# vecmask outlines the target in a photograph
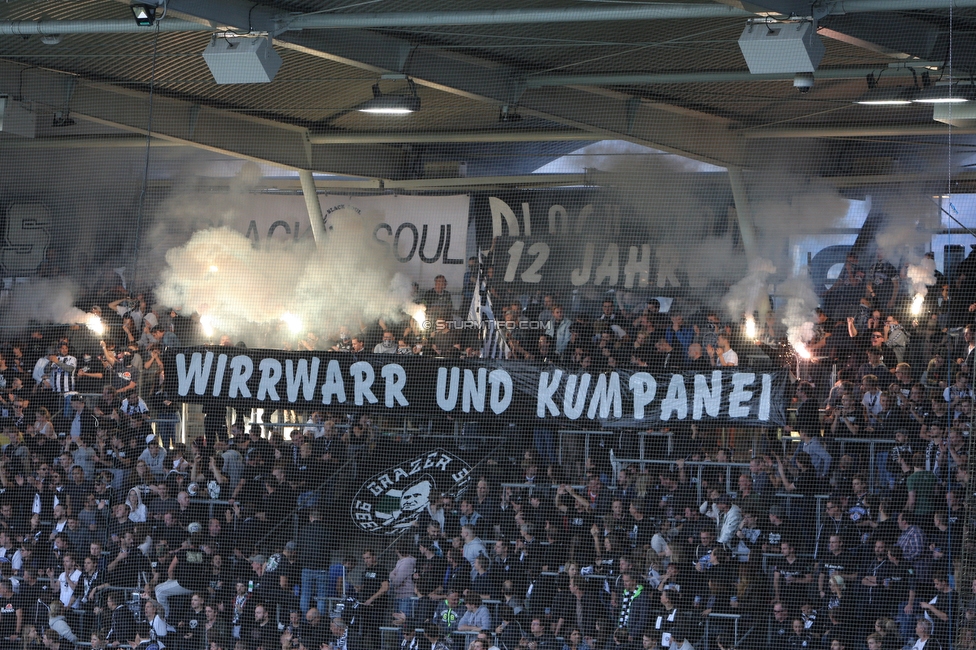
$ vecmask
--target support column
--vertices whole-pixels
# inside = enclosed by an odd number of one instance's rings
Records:
[[[303,169],[299,173],[302,190],[306,205],[313,237],[317,246],[321,246],[324,242],[325,238],[325,233],[322,210],[317,196],[317,192],[312,171]]]
[[[755,242],[756,238],[753,216],[741,167],[730,166],[727,168],[736,210],[739,229],[745,253],[749,260],[755,259],[757,254]]]

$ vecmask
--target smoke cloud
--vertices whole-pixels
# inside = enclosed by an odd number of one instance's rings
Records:
[[[5,297],[0,314],[0,322],[4,328],[24,329],[35,323],[51,323],[68,324],[85,322],[87,313],[74,306],[80,294],[80,286],[72,280],[64,278],[54,279],[41,278],[28,283],[16,283]]]
[[[378,318],[401,318],[410,299],[411,284],[380,262],[384,257],[371,238],[369,224],[380,217],[376,215],[358,219],[335,219],[325,241],[316,246],[313,242],[285,243],[271,242],[258,248],[240,232],[225,228],[212,228],[194,233],[185,245],[170,250],[165,254],[166,267],[161,274],[156,296],[164,304],[207,317],[218,335],[226,334],[249,345],[280,345],[282,341],[310,331],[328,334],[344,324],[353,328]],[[302,331],[289,333],[289,325]]]

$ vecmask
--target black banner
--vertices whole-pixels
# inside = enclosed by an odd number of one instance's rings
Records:
[[[727,215],[727,206],[732,202],[725,178],[696,181],[696,202],[690,206],[674,206],[674,211],[658,215],[667,205],[637,206],[611,189],[544,190],[471,195],[470,208],[480,250],[492,250],[493,281],[520,291],[563,291],[590,287],[634,291],[652,291],[657,295],[680,295],[689,289],[706,287],[709,278],[696,275],[694,263],[701,262],[681,248],[685,245],[700,244],[710,238],[723,238],[734,231]],[[672,227],[661,225],[676,221],[697,224],[683,227],[679,233]]]
[[[411,457],[401,458],[398,463],[379,471],[367,478],[351,502],[350,514],[354,522],[361,530],[376,534],[396,535],[412,527],[422,513],[427,512],[432,496],[435,500],[439,494],[446,493],[456,497],[464,491],[470,479],[471,467],[459,454],[440,448]]]
[[[645,372],[620,371],[601,373],[575,372],[562,368],[519,361],[451,359],[404,355],[333,353],[306,353],[222,347],[199,347],[169,350],[164,359],[167,392],[176,399],[200,403],[221,400],[229,406],[315,410],[383,409],[393,414],[435,416],[439,414],[467,419],[492,418],[529,420],[561,427],[569,425],[650,428],[684,420],[745,426],[785,426],[785,372],[754,372],[744,368],[718,370],[705,374],[684,373],[653,376]]]

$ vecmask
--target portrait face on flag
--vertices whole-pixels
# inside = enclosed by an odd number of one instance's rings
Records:
[[[470,466],[458,456],[448,450],[438,449],[403,461],[375,474],[366,480],[353,500],[351,510],[353,521],[364,531],[382,535],[395,535],[412,526],[431,504],[431,500],[445,494],[456,496],[464,489],[469,479]]]

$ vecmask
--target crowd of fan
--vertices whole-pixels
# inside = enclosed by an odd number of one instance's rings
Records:
[[[964,509],[975,343],[967,294],[937,279],[919,316],[906,318],[909,296],[899,289],[898,272],[881,258],[868,270],[849,257],[805,344],[815,357],[806,361],[790,355],[779,319],[770,311],[750,339],[740,323],[722,323],[718,314],[675,303],[665,315],[655,299],[628,311],[617,296],[604,300],[594,315],[570,310],[553,295],[514,299],[488,285],[499,319],[514,326],[501,329],[509,357],[596,371],[622,367],[664,372],[734,366],[757,354],[788,365],[800,378],[796,389],[798,444],[786,458],[757,448],[745,471],[728,485],[725,472],[733,451],[716,448],[710,431],[676,426],[672,464],[626,468],[613,477],[606,457],[595,456],[580,465],[558,465],[552,432],[536,431],[518,464],[490,458],[461,497],[434,494],[391,549],[349,541],[345,503],[390,444],[368,414],[310,413],[264,437],[261,426],[227,428],[223,404],[207,416],[207,434],[185,445],[175,441],[180,405],[166,393],[161,349],[201,342],[194,320],[174,311],[151,308],[146,296],[113,295],[94,308],[108,328],[101,339],[82,326],[33,332],[0,348],[0,401],[3,451],[0,469],[0,650],[43,644],[50,650],[89,640],[93,647],[143,644],[176,650],[368,650],[381,647],[380,627],[394,628],[400,648],[620,650],[735,645],[731,613],[753,636],[738,647],[819,648],[859,650],[976,648],[976,583],[964,585]],[[477,289],[467,274],[459,311],[442,277],[417,299],[426,305],[429,330],[412,321],[339,328],[334,337],[309,334],[293,346],[308,350],[473,356],[483,351],[468,329],[450,327]],[[875,439],[879,443],[838,443],[840,438]]]

